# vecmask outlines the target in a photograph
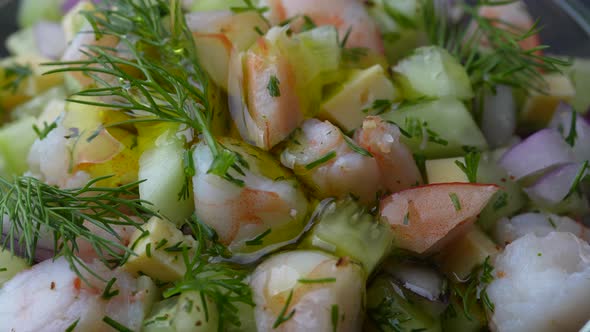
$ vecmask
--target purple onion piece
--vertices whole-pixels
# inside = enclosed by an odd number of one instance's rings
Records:
[[[539,131],[513,147],[503,155],[499,163],[516,181],[530,175],[537,174],[543,171],[562,165],[575,162],[575,157],[571,148],[562,137],[558,130],[554,129],[544,129]]]
[[[556,205],[564,200],[570,191],[575,180],[582,166],[580,163],[573,163],[561,166],[549,172],[536,181],[532,186],[524,189],[524,190],[534,203],[540,206],[547,205],[551,206]]]
[[[33,28],[33,32],[37,48],[42,56],[46,57],[46,58],[55,60],[61,58],[66,48],[66,43],[65,34],[61,25],[62,24],[51,22],[43,21],[36,24]]]
[[[66,14],[68,12],[78,4],[81,0],[64,0],[63,4],[62,5],[62,13]],[[99,3],[102,1],[100,0],[93,0],[94,3]]]

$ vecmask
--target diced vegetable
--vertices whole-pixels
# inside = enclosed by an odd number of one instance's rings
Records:
[[[368,8],[368,12],[376,22],[380,29],[387,58],[390,63],[397,63],[400,59],[410,55],[414,49],[422,44],[425,38],[424,33],[421,31],[422,21],[420,17],[421,11],[421,2],[412,0],[405,1],[377,0],[372,2]]]
[[[491,147],[494,148],[500,147],[508,143],[515,132],[517,123],[517,107],[514,95],[511,87],[505,86],[497,86],[495,95],[491,93],[485,96],[483,111],[481,118],[481,125],[482,131]]]
[[[468,231],[469,227],[475,222],[477,216],[486,205],[494,194],[498,191],[498,187],[491,185],[469,184],[436,184],[407,190],[390,196],[382,200],[380,204],[380,214],[391,226],[394,232],[395,246],[420,254],[436,253],[452,240]]]
[[[81,14],[84,11],[92,11],[95,7],[93,3],[87,0],[79,1],[79,2],[65,14],[62,20],[62,25],[66,42],[69,44],[74,38],[77,33],[81,31],[85,27],[89,27],[88,23],[89,23],[85,16]]]
[[[439,158],[459,156],[463,155],[465,146],[474,147],[481,150],[487,150],[486,140],[466,107],[458,100],[451,98],[444,98],[439,100],[429,101],[408,106],[383,114],[382,118],[395,123],[412,137],[403,136],[402,141],[408,145],[414,153],[422,155],[428,158]]]
[[[390,251],[393,238],[389,225],[377,220],[355,201],[350,199],[342,201],[330,201],[322,204],[320,213],[317,217],[315,226],[305,241],[308,245],[331,253],[340,257],[349,257],[361,263],[369,275]]]
[[[569,145],[571,144],[575,159],[578,162],[583,162],[590,159],[590,121],[586,118],[580,115],[569,105],[562,103],[558,107],[550,124],[550,127],[558,130]],[[575,123],[575,128],[571,128],[574,121]]]
[[[435,318],[430,316],[419,307],[415,306],[405,297],[402,289],[392,280],[390,276],[382,275],[375,279],[368,289],[367,294],[367,309],[369,318],[365,324],[364,330],[369,331],[385,331],[389,332],[406,331],[413,331],[417,330],[422,331],[433,332],[440,331],[440,322]]]
[[[20,272],[30,267],[28,263],[23,259],[19,257],[15,256],[7,249],[0,249],[0,289],[3,284]]]
[[[12,120],[17,120],[27,116],[39,116],[50,103],[55,100],[62,101],[66,98],[66,94],[65,90],[63,86],[56,86],[39,95],[27,102],[19,105],[14,108],[11,112],[10,116]],[[64,111],[63,108],[60,113]]]
[[[156,303],[153,308],[151,314],[144,320],[143,324],[141,331],[146,332],[173,332],[175,331],[173,318],[178,304],[178,297],[164,300]]]
[[[8,36],[5,43],[6,48],[12,56],[16,56],[16,57],[29,55],[29,56],[33,54],[39,56],[33,29],[33,26],[28,28],[19,30],[15,32]]]
[[[450,305],[441,317],[442,330],[450,332],[458,331],[465,332],[480,332],[488,329],[486,314],[481,305],[476,300],[464,307],[463,299],[455,292],[452,292]],[[454,287],[462,287],[460,285]],[[467,315],[468,312],[469,318]]]
[[[413,54],[399,62],[393,69],[395,81],[401,86],[404,97],[411,100],[427,97],[453,97],[462,100],[473,98],[473,93],[470,80],[463,66],[450,54],[444,49],[433,46],[417,48]]]
[[[140,198],[153,204],[153,208],[171,221],[180,226],[193,213],[194,209],[193,193],[190,187],[191,175],[185,173],[184,159],[191,158],[190,154],[186,157],[184,157],[185,150],[183,141],[177,138],[174,132],[166,132],[156,140],[155,147],[144,152],[139,161],[139,169],[138,178],[145,181],[139,185]]]
[[[539,131],[513,147],[504,154],[499,163],[509,174],[514,180],[520,180],[532,175],[534,175],[556,166],[562,165],[567,163],[574,162],[575,158],[571,149],[556,129],[544,129]]]
[[[574,58],[572,66],[565,69],[575,88],[575,96],[571,101],[572,105],[577,112],[586,113],[590,108],[590,96],[587,92],[590,87],[590,59],[582,58]]]
[[[383,68],[379,64],[364,70],[354,71],[338,90],[336,91],[322,103],[318,117],[324,119],[328,120],[337,125],[346,132],[350,132],[361,126],[364,118],[369,114],[374,114],[380,112],[388,111],[392,102],[400,98],[394,86],[387,76]],[[378,106],[380,103],[385,105]]]
[[[183,235],[181,231],[177,229],[174,224],[156,217],[152,217],[141,229],[135,232],[130,241],[130,248],[137,254],[130,256],[123,266],[125,270],[136,275],[145,274],[157,280],[164,281],[176,281],[183,277],[186,271],[186,267],[182,256],[184,247],[189,252],[189,256],[196,244],[192,237]]]
[[[244,0],[192,0],[189,8],[191,12],[192,11],[211,11],[228,10],[233,7],[244,7]],[[254,5],[259,1],[253,1]]]
[[[531,91],[525,102],[520,115],[520,119],[524,125],[533,128],[541,128],[547,125],[551,119],[557,107],[560,102],[571,102],[575,95],[575,89],[570,79],[566,76],[562,74],[547,74],[543,76],[547,84],[547,88],[546,95],[535,91]]]
[[[38,137],[33,128],[36,123],[36,119],[30,116],[26,116],[16,121],[7,124],[0,128],[0,159],[2,160],[0,164],[0,176],[10,178],[15,175],[21,175],[28,170],[27,158],[31,147]]]
[[[18,16],[18,22],[21,27],[29,27],[40,21],[46,20],[47,21],[53,21],[58,22],[62,17],[61,5],[63,0],[46,0],[42,1],[34,0],[21,0]]]
[[[457,281],[466,280],[473,269],[482,264],[488,257],[493,258],[499,251],[494,243],[479,227],[475,226],[469,232],[452,243],[443,250],[435,259],[444,273],[451,279]]]

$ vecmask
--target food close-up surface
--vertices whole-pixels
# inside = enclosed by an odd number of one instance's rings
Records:
[[[590,331],[590,1],[571,0],[0,0],[0,307],[0,332],[271,332],[451,332]]]

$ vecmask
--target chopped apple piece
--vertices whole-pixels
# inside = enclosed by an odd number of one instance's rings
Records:
[[[394,234],[394,243],[397,247],[421,254],[428,254],[438,251],[457,236],[465,233],[475,221],[477,216],[486,205],[493,195],[498,191],[498,187],[494,185],[486,185],[454,183],[423,186],[407,190],[390,196],[381,201],[380,208],[380,214],[392,227]]]
[[[322,104],[319,117],[328,120],[337,125],[347,133],[361,126],[363,121],[376,101],[389,101],[398,99],[399,95],[394,86],[387,76],[383,68],[379,65],[375,65],[367,69],[353,73],[349,80],[344,83],[341,88]],[[384,111],[389,110],[388,106]]]

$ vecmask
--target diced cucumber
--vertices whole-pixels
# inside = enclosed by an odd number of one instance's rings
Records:
[[[317,218],[317,223],[305,241],[308,246],[324,250],[340,257],[348,256],[362,263],[366,271],[369,275],[390,251],[393,239],[393,233],[389,225],[377,220],[360,205],[352,199],[342,201],[330,202],[320,208],[324,209]]]
[[[492,198],[489,203],[480,214],[477,223],[485,231],[489,231],[499,218],[510,216],[522,209],[526,202],[526,196],[522,190],[521,186],[509,176],[503,168],[499,166],[493,156],[493,152],[482,154],[479,164],[477,181],[480,183],[493,184],[499,185],[500,189]]]
[[[53,21],[58,22],[62,17],[62,11],[61,7],[64,0],[45,0],[41,1],[37,0],[21,0],[18,16],[18,21],[21,27],[29,27],[40,21]]]
[[[442,331],[449,332],[476,332],[487,331],[487,321],[485,313],[480,305],[476,302],[467,308],[471,317],[469,317],[465,314],[465,310],[461,300],[457,298],[457,295],[453,293],[451,297],[451,302],[448,308],[442,315]]]
[[[369,331],[395,332],[402,331],[406,332],[415,331],[421,331],[430,332],[441,331],[439,320],[430,316],[420,308],[411,303],[404,295],[403,290],[396,285],[390,277],[384,276],[378,276],[367,290],[367,307],[368,319],[364,330]]]
[[[244,7],[246,3],[242,0],[193,0],[189,8],[190,11],[209,11],[228,10],[233,7]],[[251,2],[254,4],[259,3],[256,0]]]
[[[178,296],[173,298],[167,299],[156,303],[153,308],[151,314],[144,320],[143,325],[142,332],[175,332],[174,324],[173,319],[177,307],[178,301]]]
[[[542,93],[534,91],[530,91],[524,102],[523,108],[520,114],[520,119],[523,125],[533,129],[543,128],[549,123],[553,116],[557,107],[560,102],[570,102],[574,99],[576,92],[573,84],[570,78],[563,74],[555,73],[543,75],[547,85],[547,89],[546,93]]]
[[[142,311],[144,320],[151,313],[154,306],[159,299],[160,299],[161,293],[154,281],[148,276],[143,275],[138,277],[137,281],[138,283],[138,293],[142,295],[145,300],[142,303]]]
[[[590,90],[590,59],[575,58],[573,64],[568,71],[569,76],[575,88],[575,95],[572,101],[571,100],[572,105],[577,112],[586,113],[590,108],[590,93],[587,92]]]
[[[407,132],[411,137],[402,136],[402,140],[411,148],[414,153],[423,155],[428,158],[439,158],[459,156],[464,155],[464,146],[470,146],[482,150],[487,150],[487,143],[479,128],[464,104],[453,98],[443,98],[438,100],[424,102],[400,108],[382,115],[384,119],[395,123]]]
[[[8,250],[4,249],[0,249],[0,288],[6,282],[8,281],[18,273],[28,268],[29,266],[25,260],[19,257],[15,256]]]
[[[487,257],[494,257],[498,252],[496,245],[481,229],[475,226],[472,230],[449,245],[435,258],[442,271],[451,279],[458,279],[463,280],[467,279],[472,270],[484,263]]]
[[[59,86],[52,88],[34,98],[29,101],[18,106],[13,109],[10,115],[13,120],[17,120],[29,116],[39,116],[50,102],[54,100],[63,100],[66,98],[66,94],[65,90],[63,86]]]
[[[0,130],[0,157],[3,161],[0,171],[0,176],[10,178],[14,175],[21,175],[28,170],[28,156],[30,148],[38,137],[33,129],[33,125],[36,124],[36,119],[30,116],[26,116],[16,121],[5,125]]]
[[[63,17],[62,21],[62,25],[64,32],[66,41],[68,44],[73,40],[74,36],[84,28],[89,23],[85,16],[81,13],[84,11],[92,11],[95,7],[93,3],[87,0],[81,1],[75,6]]]
[[[17,31],[13,33],[7,38],[5,43],[6,47],[10,54],[14,56],[18,56],[30,54],[38,54],[38,52],[33,30],[31,26],[30,28],[22,29]]]
[[[186,271],[186,267],[182,257],[183,253],[182,249],[186,246],[190,254],[195,246],[193,238],[189,236],[185,236],[173,223],[154,217],[134,233],[130,241],[130,248],[136,253],[130,257],[123,266],[124,269],[133,274],[138,275],[144,274],[154,279],[166,282],[179,280],[183,277]],[[168,248],[177,248],[172,251]]]
[[[209,331],[216,330],[219,324],[219,316],[216,310],[215,303],[207,299],[207,313],[202,303],[201,295],[199,292],[191,291],[182,293],[179,297],[174,319],[174,324],[176,332],[190,332]]]
[[[398,99],[399,95],[394,86],[387,76],[383,68],[379,64],[367,69],[353,72],[350,78],[342,84],[341,88],[335,92],[321,105],[318,117],[329,121],[337,125],[346,132],[350,132],[361,126],[364,119],[367,115],[376,113],[373,111],[369,112],[377,101],[381,101],[390,102]]]
[[[468,74],[463,66],[446,50],[435,46],[417,48],[413,54],[402,60],[393,68],[394,74],[394,78],[401,86],[404,96],[408,99],[413,100],[425,97],[454,97],[458,99],[465,100],[469,99],[473,97],[473,92]]]
[[[399,2],[388,0],[374,0],[372,6],[368,7],[368,11],[379,27],[382,34],[386,56],[389,62],[393,64],[398,62],[401,59],[411,54],[414,49],[420,46],[424,37],[424,33],[418,27],[423,24],[416,15],[412,15],[412,5],[418,5],[417,2],[412,0]],[[399,10],[394,9],[399,5]]]
[[[143,323],[143,332],[187,332],[216,331],[218,326],[219,318],[215,304],[211,301],[207,299],[207,312],[203,306],[200,293],[192,291],[183,293],[179,296],[164,300],[156,303],[150,315]]]
[[[177,138],[173,132],[166,132],[157,139],[155,147],[144,152],[139,161],[139,167],[138,178],[145,181],[139,184],[139,188],[140,198],[153,204],[153,208],[171,221],[178,225],[182,225],[189,216],[193,213],[194,209],[193,191],[190,186],[190,175],[188,181],[184,169],[184,158],[185,150],[183,141]],[[183,186],[188,195],[182,197]]]

